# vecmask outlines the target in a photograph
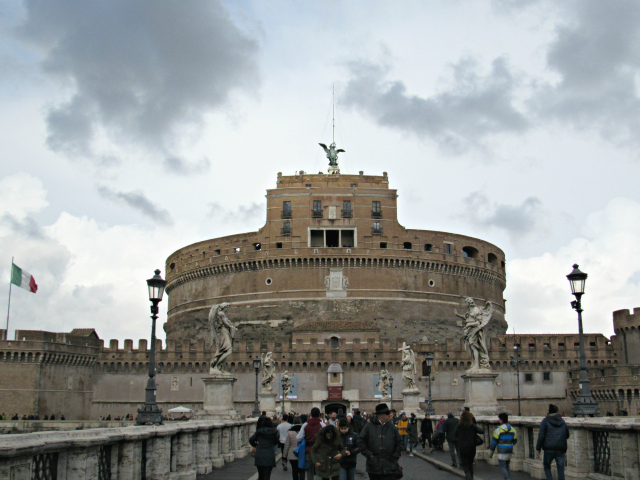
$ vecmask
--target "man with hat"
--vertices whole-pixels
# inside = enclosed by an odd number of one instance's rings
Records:
[[[398,430],[391,419],[390,410],[385,402],[376,406],[372,421],[365,425],[360,434],[358,445],[362,454],[366,457],[366,470],[371,480],[393,480],[399,478],[400,468],[398,462],[402,452],[402,442]]]

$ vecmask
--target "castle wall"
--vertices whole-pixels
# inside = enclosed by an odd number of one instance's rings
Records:
[[[632,313],[628,310],[620,310],[613,312],[613,316],[614,330],[620,342],[620,346],[623,354],[625,363],[636,365],[640,365],[640,308],[635,308]]]

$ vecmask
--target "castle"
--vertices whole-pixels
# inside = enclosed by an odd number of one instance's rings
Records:
[[[278,375],[287,370],[295,377],[290,406],[294,411],[307,412],[311,407],[371,410],[379,400],[375,379],[383,367],[398,379],[392,395],[395,409],[402,409],[400,361],[402,342],[410,343],[423,367],[419,384],[420,395],[426,398],[426,353],[433,353],[432,394],[437,414],[459,407],[465,398],[461,376],[471,363],[461,341],[462,328],[453,311],[464,311],[464,299],[471,296],[479,306],[491,301],[494,314],[486,330],[492,369],[497,373],[498,402],[517,413],[517,379],[510,358],[515,353],[521,356],[520,381],[523,414],[542,415],[548,402],[557,403],[568,416],[578,389],[579,356],[578,334],[508,335],[503,294],[506,284],[504,253],[496,246],[479,239],[451,233],[403,228],[397,220],[397,191],[389,188],[388,175],[342,175],[335,167],[329,175],[300,172],[289,177],[278,173],[276,187],[267,191],[267,218],[265,226],[255,232],[210,239],[179,249],[166,260],[168,304],[167,345],[157,342],[157,401],[164,410],[180,405],[201,409],[203,394],[203,377],[208,375],[212,339],[207,315],[213,305],[229,302],[228,317],[238,329],[227,369],[238,379],[235,389],[235,408],[248,415],[254,407],[256,373],[251,363],[258,354],[272,351]],[[116,339],[105,345],[94,329],[78,329],[65,333],[16,330],[16,341],[0,340],[0,403],[6,414],[53,414],[81,419],[134,414],[143,402],[150,355],[146,341],[125,340],[122,349]],[[609,339],[600,334],[585,334],[590,385],[603,413],[639,413],[640,308],[632,314],[625,310],[613,312],[615,335]]]

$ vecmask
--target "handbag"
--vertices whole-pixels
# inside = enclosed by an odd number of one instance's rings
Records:
[[[478,434],[475,434],[475,445],[478,446],[482,445],[484,443],[484,439]]]
[[[306,459],[305,446],[306,448],[306,439],[303,439],[300,445],[293,451],[294,455],[298,457],[298,467],[301,469],[306,469],[311,468]]]

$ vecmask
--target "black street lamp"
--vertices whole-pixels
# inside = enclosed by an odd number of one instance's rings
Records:
[[[518,412],[518,416],[521,416],[521,407],[520,386],[519,365],[525,363],[521,358],[520,354],[518,352],[518,345],[514,345],[514,349],[516,353],[515,356],[511,354],[511,359],[510,363],[512,367],[516,367],[517,385],[517,390]]]
[[[152,278],[147,280],[149,295],[149,299],[152,303],[151,310],[152,325],[149,370],[149,379],[146,388],[145,403],[143,407],[138,410],[137,425],[144,425],[149,424],[160,425],[163,423],[162,416],[162,410],[158,408],[156,401],[156,396],[157,390],[155,381],[156,369],[155,360],[156,346],[156,321],[158,317],[159,310],[158,305],[162,298],[167,281],[160,276],[160,270],[156,269],[155,274]]]
[[[252,413],[253,417],[258,418],[261,413],[259,408],[258,387],[258,375],[261,365],[261,361],[257,355],[253,362],[253,366],[255,370],[256,379],[255,384],[255,405],[254,409]]]
[[[583,334],[581,298],[584,293],[586,280],[588,276],[586,273],[579,271],[578,264],[574,264],[572,272],[567,277],[570,283],[572,292],[577,300],[571,302],[572,308],[578,312],[579,332],[580,358],[580,366],[581,370],[579,383],[580,391],[578,398],[573,404],[573,411],[572,415],[575,417],[594,416],[600,416],[599,405],[592,396],[590,386],[590,382],[587,370],[586,361],[586,357]]]
[[[282,414],[283,420],[284,422],[285,408],[285,396],[284,392],[285,390],[285,384],[286,380],[283,375],[281,378],[282,398]]]
[[[435,415],[435,410],[432,403],[431,382],[431,371],[434,359],[431,353],[427,353],[425,359],[425,363],[427,368],[428,384],[428,402],[426,412],[426,414],[431,415]]]
[[[393,393],[393,377],[390,373],[389,377],[389,381],[390,397],[390,410],[394,409],[393,408],[393,397],[392,399]]]

